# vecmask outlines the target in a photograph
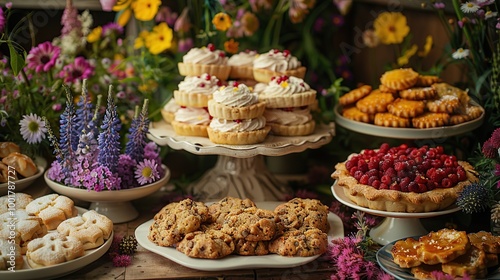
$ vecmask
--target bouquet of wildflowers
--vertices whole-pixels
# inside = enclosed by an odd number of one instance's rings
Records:
[[[80,100],[76,106],[73,103],[73,97],[69,90],[67,96],[66,107],[60,118],[59,141],[54,135],[49,126],[48,130],[49,138],[54,149],[56,159],[48,172],[48,178],[70,187],[80,188],[97,191],[108,190],[116,190],[136,187],[152,183],[163,177],[166,171],[162,167],[158,148],[154,142],[146,142],[149,122],[148,115],[148,101],[146,100],[141,111],[137,109],[128,132],[128,140],[125,147],[125,152],[121,153],[120,133],[121,123],[113,97],[111,85],[108,95],[106,109],[102,121],[99,115],[99,105],[94,108],[87,94],[86,83],[84,79],[82,94]]]

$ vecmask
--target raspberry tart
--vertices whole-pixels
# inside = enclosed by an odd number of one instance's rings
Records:
[[[367,149],[358,154],[352,154],[345,162],[337,163],[332,178],[336,179],[338,185],[342,187],[345,194],[357,205],[371,209],[385,211],[414,213],[435,211],[444,209],[453,204],[464,187],[478,180],[477,173],[468,162],[457,160],[455,156],[444,154],[444,147],[410,147],[405,144],[395,147],[391,147],[385,142],[377,150]]]

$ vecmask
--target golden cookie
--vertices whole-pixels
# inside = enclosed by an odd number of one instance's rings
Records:
[[[348,92],[339,98],[339,103],[343,106],[345,106],[353,104],[370,93],[372,89],[372,87],[368,85],[364,85],[359,87]]]
[[[356,121],[368,123],[372,123],[375,115],[366,113],[360,111],[357,107],[353,106],[354,107],[349,107],[342,110],[342,116],[348,119]]]
[[[495,236],[490,232],[482,231],[480,231],[476,233],[469,233],[468,236],[469,240],[471,244],[479,248],[484,250],[487,253],[499,254],[500,252],[500,238],[499,236]]]
[[[458,97],[451,95],[444,95],[438,99],[427,102],[427,108],[430,112],[439,113],[445,113],[452,114],[456,112],[460,107],[460,102]]]
[[[393,102],[394,98],[392,94],[388,93],[383,93],[378,90],[374,90],[368,95],[357,102],[356,103],[356,107],[362,112],[372,114],[383,112],[387,112],[387,105]]]
[[[451,261],[442,264],[442,271],[446,273],[455,277],[460,277],[466,274],[474,278],[481,278],[487,275],[486,256],[484,251],[474,246],[470,246],[466,253],[458,257]]]
[[[461,113],[451,115],[450,118],[450,125],[455,125],[467,122],[478,118],[482,115],[483,111],[481,107],[479,106],[473,105],[470,105],[463,107],[459,110],[460,112]]]
[[[430,86],[435,89],[437,94],[437,98],[447,95],[457,96],[461,104],[469,104],[470,98],[467,92],[459,88],[449,85],[451,84],[445,83],[436,83]]]
[[[410,68],[403,68],[399,69],[396,69],[388,71],[383,74],[380,79],[381,84],[391,89],[396,90],[402,90],[407,89],[415,85],[418,79],[419,74]]]
[[[387,106],[387,108],[388,112],[396,116],[404,118],[409,118],[417,116],[423,113],[425,109],[425,105],[423,101],[407,100],[398,98],[392,103]]]
[[[431,265],[422,264],[422,265],[414,267],[411,268],[411,274],[417,279],[436,279],[432,277],[432,272],[437,271],[441,272],[441,264]]]
[[[418,128],[424,129],[425,128],[431,128],[443,126],[448,125],[450,117],[450,115],[446,113],[439,113],[427,112],[423,114],[414,118],[412,118],[412,123],[413,127]]]
[[[380,87],[378,88],[380,92],[389,93],[394,94],[392,95],[396,95],[398,92],[399,91],[389,88],[386,86],[382,84],[378,86]]]
[[[390,113],[377,113],[375,116],[374,120],[374,124],[379,126],[392,127],[397,127],[401,128],[410,127],[410,119],[401,117],[399,117]]]
[[[449,262],[466,253],[471,246],[466,232],[446,228],[437,231],[433,231],[419,238],[420,246],[417,247],[417,258],[423,263],[431,265]]]
[[[419,75],[416,83],[415,86],[420,87],[427,87],[432,85],[432,84],[441,82],[441,78],[437,77],[439,76],[429,75]]]
[[[415,100],[426,100],[435,98],[436,94],[436,92],[434,88],[430,87],[414,87],[407,89],[399,92],[399,96],[404,99]]]
[[[407,268],[414,267],[418,266],[422,264],[420,260],[418,259],[417,254],[417,249],[420,245],[420,242],[411,237],[403,240],[400,240],[395,243],[391,249],[391,254],[393,257],[394,262],[403,268]]]

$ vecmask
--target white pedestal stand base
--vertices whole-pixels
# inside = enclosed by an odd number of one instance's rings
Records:
[[[89,210],[94,210],[99,213],[104,215],[114,222],[114,224],[127,222],[133,220],[139,216],[138,212],[131,202],[126,201],[122,202],[92,202],[89,207]]]
[[[279,181],[266,167],[263,155],[246,158],[238,158],[227,156],[219,155],[215,166],[204,174],[201,179],[188,187],[189,192],[195,195],[199,199],[205,201],[211,201],[218,200],[227,196],[243,198],[249,198],[254,201],[277,200],[283,200],[285,194],[290,193],[291,189],[283,182]]]
[[[428,232],[423,226],[418,218],[400,218],[386,217],[382,223],[375,227],[370,230],[370,237],[376,242],[381,245],[385,245],[394,241],[408,237],[426,235]]]

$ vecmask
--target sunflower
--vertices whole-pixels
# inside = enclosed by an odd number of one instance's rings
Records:
[[[212,22],[217,30],[224,31],[228,30],[232,25],[232,21],[229,15],[225,13],[221,12],[221,13],[216,14],[213,19]]]
[[[374,29],[377,36],[382,44],[400,44],[409,33],[410,29],[407,24],[407,20],[405,16],[401,13],[397,12],[383,12],[375,19],[374,24]]]

